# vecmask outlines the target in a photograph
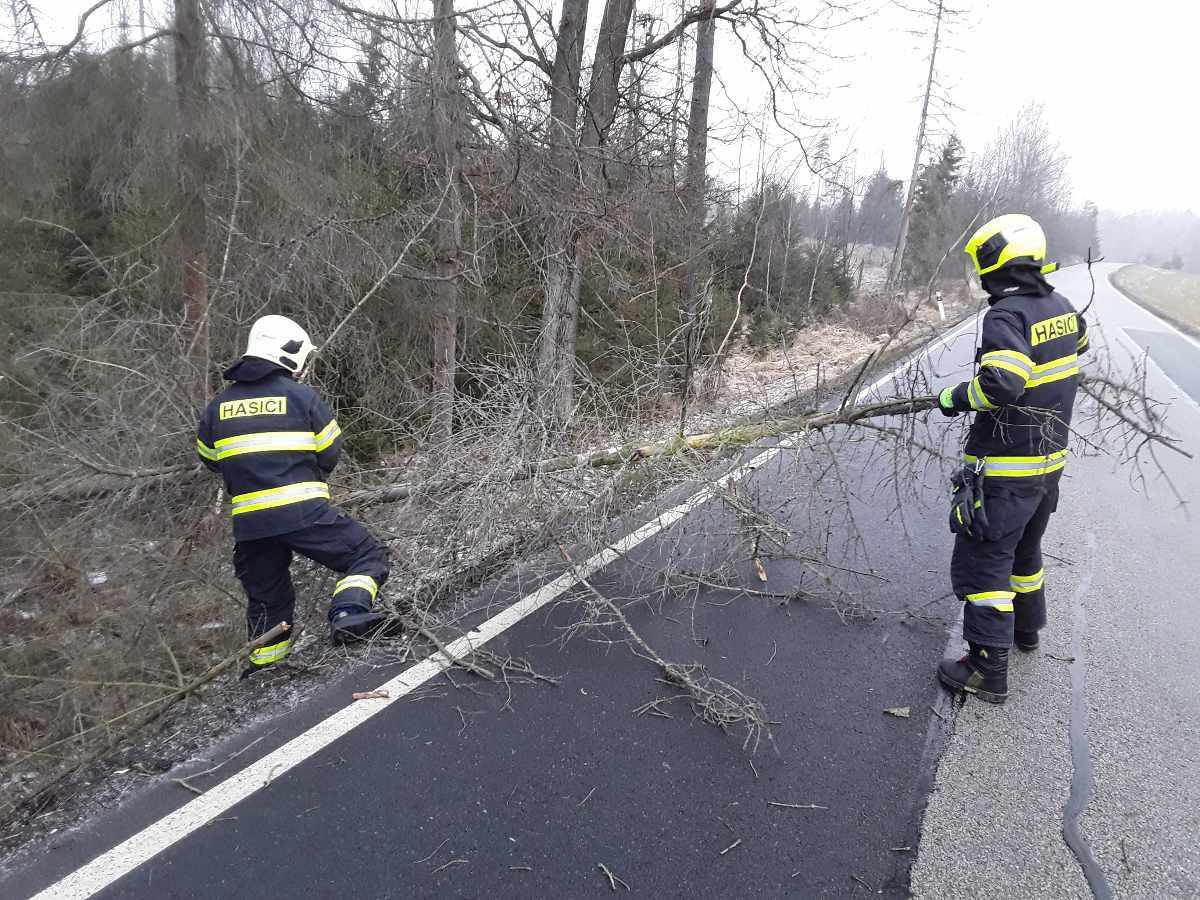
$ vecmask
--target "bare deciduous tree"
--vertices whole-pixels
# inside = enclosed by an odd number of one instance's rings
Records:
[[[925,147],[931,95],[934,87],[937,55],[940,45],[944,8],[944,0],[938,0],[931,45],[928,69],[918,126],[913,162],[895,247],[888,274],[888,286],[894,288],[898,283],[902,269],[916,188],[918,174]]]
[[[446,198],[433,229],[432,247],[438,281],[434,284],[433,345],[433,400],[432,433],[443,438],[448,437],[452,429],[456,370],[456,339],[459,317],[459,284],[457,276],[462,263],[462,202],[459,183],[462,176],[463,104],[458,86],[459,68],[453,0],[434,0],[434,37],[431,69],[433,150],[447,185]]]
[[[208,234],[207,195],[211,154],[208,145],[209,114],[208,105],[208,61],[207,38],[201,14],[200,0],[175,0],[175,77],[177,108],[177,173],[179,217],[176,234],[179,273],[185,321],[196,331],[191,343],[202,374],[199,389],[201,395],[207,391],[209,309],[207,238]]]
[[[692,374],[698,354],[708,274],[707,260],[703,253],[703,229],[706,212],[705,195],[706,191],[708,127],[712,82],[716,21],[710,4],[709,15],[698,22],[695,57],[687,136],[687,159],[681,198],[685,216],[683,246],[685,254],[679,282],[679,304],[684,333],[684,354],[680,390],[685,397],[690,390]]]
[[[578,192],[579,176],[579,134],[578,130],[580,75],[587,20],[588,0],[564,0],[558,28],[555,56],[550,78],[550,106],[547,133],[552,174],[560,186],[559,196],[546,198],[554,207],[548,217],[542,262],[545,282],[542,321],[538,344],[538,378],[544,412],[564,421],[570,418],[574,405],[573,387],[577,328],[577,301],[581,272],[575,260],[575,212],[572,204]]]

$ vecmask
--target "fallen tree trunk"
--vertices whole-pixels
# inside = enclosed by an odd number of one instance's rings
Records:
[[[151,469],[121,471],[114,469],[92,475],[84,475],[73,480],[30,487],[8,494],[8,501],[17,505],[47,501],[78,502],[104,496],[135,487],[142,488],[168,483],[174,485],[186,484],[198,480],[205,470],[198,464],[182,464]]]
[[[544,474],[579,468],[598,468],[621,465],[629,462],[676,455],[689,451],[710,451],[751,444],[769,437],[820,430],[834,425],[851,424],[862,419],[921,412],[936,406],[936,398],[931,395],[903,400],[872,404],[823,413],[812,412],[771,421],[732,426],[709,432],[681,436],[667,442],[648,444],[633,443],[576,454],[559,456],[511,468],[502,478],[510,482],[525,480]],[[473,474],[430,481],[354,491],[342,498],[347,505],[395,502],[417,495],[432,494],[461,489],[478,482],[478,475]]]
[[[936,405],[936,398],[928,396],[848,408],[837,412],[819,413],[811,412],[769,421],[730,426],[712,432],[681,436],[663,443],[643,444],[635,443],[554,457],[513,467],[499,478],[509,482],[526,480],[540,475],[577,468],[599,468],[620,465],[627,462],[674,455],[687,451],[713,450],[748,444],[768,437],[820,429],[839,424],[849,424],[864,418],[920,412]],[[205,474],[200,465],[183,464],[155,469],[133,470],[112,469],[64,483],[29,488],[10,495],[10,500],[20,503],[51,500],[69,502],[87,500],[135,487],[146,487],[168,482],[175,485],[190,483]],[[402,501],[414,496],[439,494],[463,489],[479,482],[478,473],[467,473],[428,481],[354,490],[340,495],[339,502],[348,506]]]
[[[825,412],[809,410],[797,415],[729,426],[714,431],[676,437],[670,441],[646,444],[632,443],[519,464],[493,478],[510,483],[565,470],[610,467],[641,460],[674,456],[689,451],[711,451],[747,445],[767,438],[815,431],[879,417],[917,414],[937,407],[937,398],[931,394],[904,399],[846,407]],[[151,486],[168,482],[175,485],[190,483],[205,473],[200,465],[177,465],[156,469],[134,470],[105,469],[101,473],[65,483],[25,489],[9,496],[18,504],[44,500],[80,501],[134,487]],[[1144,423],[1126,407],[1138,397],[1123,386],[1102,377],[1089,376],[1080,381],[1080,391],[1145,439],[1192,458],[1179,442],[1156,429],[1161,422],[1148,410],[1140,410],[1147,419]],[[418,482],[352,490],[339,495],[338,502],[349,507],[402,501],[415,496],[429,496],[462,490],[480,482],[480,474],[472,472]]]
[[[827,412],[809,411],[780,419],[729,426],[712,432],[684,435],[663,443],[642,444],[634,443],[545,459],[534,463],[514,467],[501,477],[511,483],[555,472],[579,468],[598,468],[621,465],[634,461],[673,456],[689,451],[712,451],[751,444],[766,438],[817,431],[840,425],[851,425],[864,420],[899,415],[914,415],[937,407],[937,398],[932,395],[847,407]],[[1156,443],[1190,458],[1192,454],[1182,448],[1177,440],[1155,429],[1160,423],[1146,409],[1147,422],[1143,422],[1123,408],[1122,403],[1105,394],[1105,389],[1118,390],[1121,386],[1102,378],[1088,377],[1081,380],[1080,391],[1121,421],[1126,428],[1141,435],[1145,441]],[[419,495],[428,495],[463,489],[478,482],[478,475],[472,474],[422,482],[355,491],[342,498],[347,505],[395,502]]]

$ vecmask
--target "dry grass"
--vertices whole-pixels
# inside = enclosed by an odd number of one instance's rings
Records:
[[[1119,270],[1111,277],[1116,286],[1150,309],[1194,334],[1200,334],[1200,274],[1187,273],[1160,269],[1144,265],[1130,265]]]

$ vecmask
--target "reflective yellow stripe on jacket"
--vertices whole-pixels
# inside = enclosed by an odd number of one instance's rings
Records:
[[[205,444],[197,437],[196,442],[197,453],[203,458],[212,461],[216,461],[218,457],[216,449]]]
[[[1028,477],[1044,475],[1060,470],[1066,466],[1068,450],[1063,450],[1040,456],[991,456],[985,457],[984,475],[996,477]],[[965,454],[964,458],[966,462],[977,463],[979,458],[975,455]]]
[[[1032,374],[1026,385],[1028,390],[1038,386],[1061,380],[1079,373],[1078,364],[1078,357],[1075,352],[1067,356],[1034,366]]]
[[[343,433],[335,418],[329,424],[314,436],[315,447],[315,451],[319,453],[329,448],[333,442]]]
[[[317,451],[317,446],[313,432],[266,432],[245,434],[219,440],[215,442],[216,459],[220,460],[248,453],[279,451]]]
[[[983,411],[990,410],[995,408],[995,404],[989,400],[982,388],[979,377],[975,377],[968,383],[967,396],[968,401],[973,409],[977,411]]]
[[[330,495],[328,485],[323,482],[302,482],[264,490],[237,495],[231,498],[232,514],[234,516],[265,509],[270,509],[314,499],[329,499]]]
[[[980,360],[981,366],[990,366],[1007,371],[1020,377],[1023,384],[1027,382],[1035,370],[1035,364],[1031,358],[1023,353],[1013,350],[997,350],[984,353]]]

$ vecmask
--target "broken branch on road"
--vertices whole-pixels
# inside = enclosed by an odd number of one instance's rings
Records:
[[[763,734],[773,742],[768,715],[763,704],[727,682],[712,675],[700,664],[682,665],[668,662],[651,647],[635,629],[617,605],[593,586],[577,569],[567,553],[560,545],[562,556],[572,568],[578,581],[586,588],[592,599],[581,602],[607,614],[607,619],[591,614],[584,621],[591,625],[618,624],[624,631],[635,653],[652,662],[661,670],[667,683],[682,689],[690,700],[695,714],[704,721],[725,730],[736,725],[747,729],[742,748],[752,747],[756,750]]]

